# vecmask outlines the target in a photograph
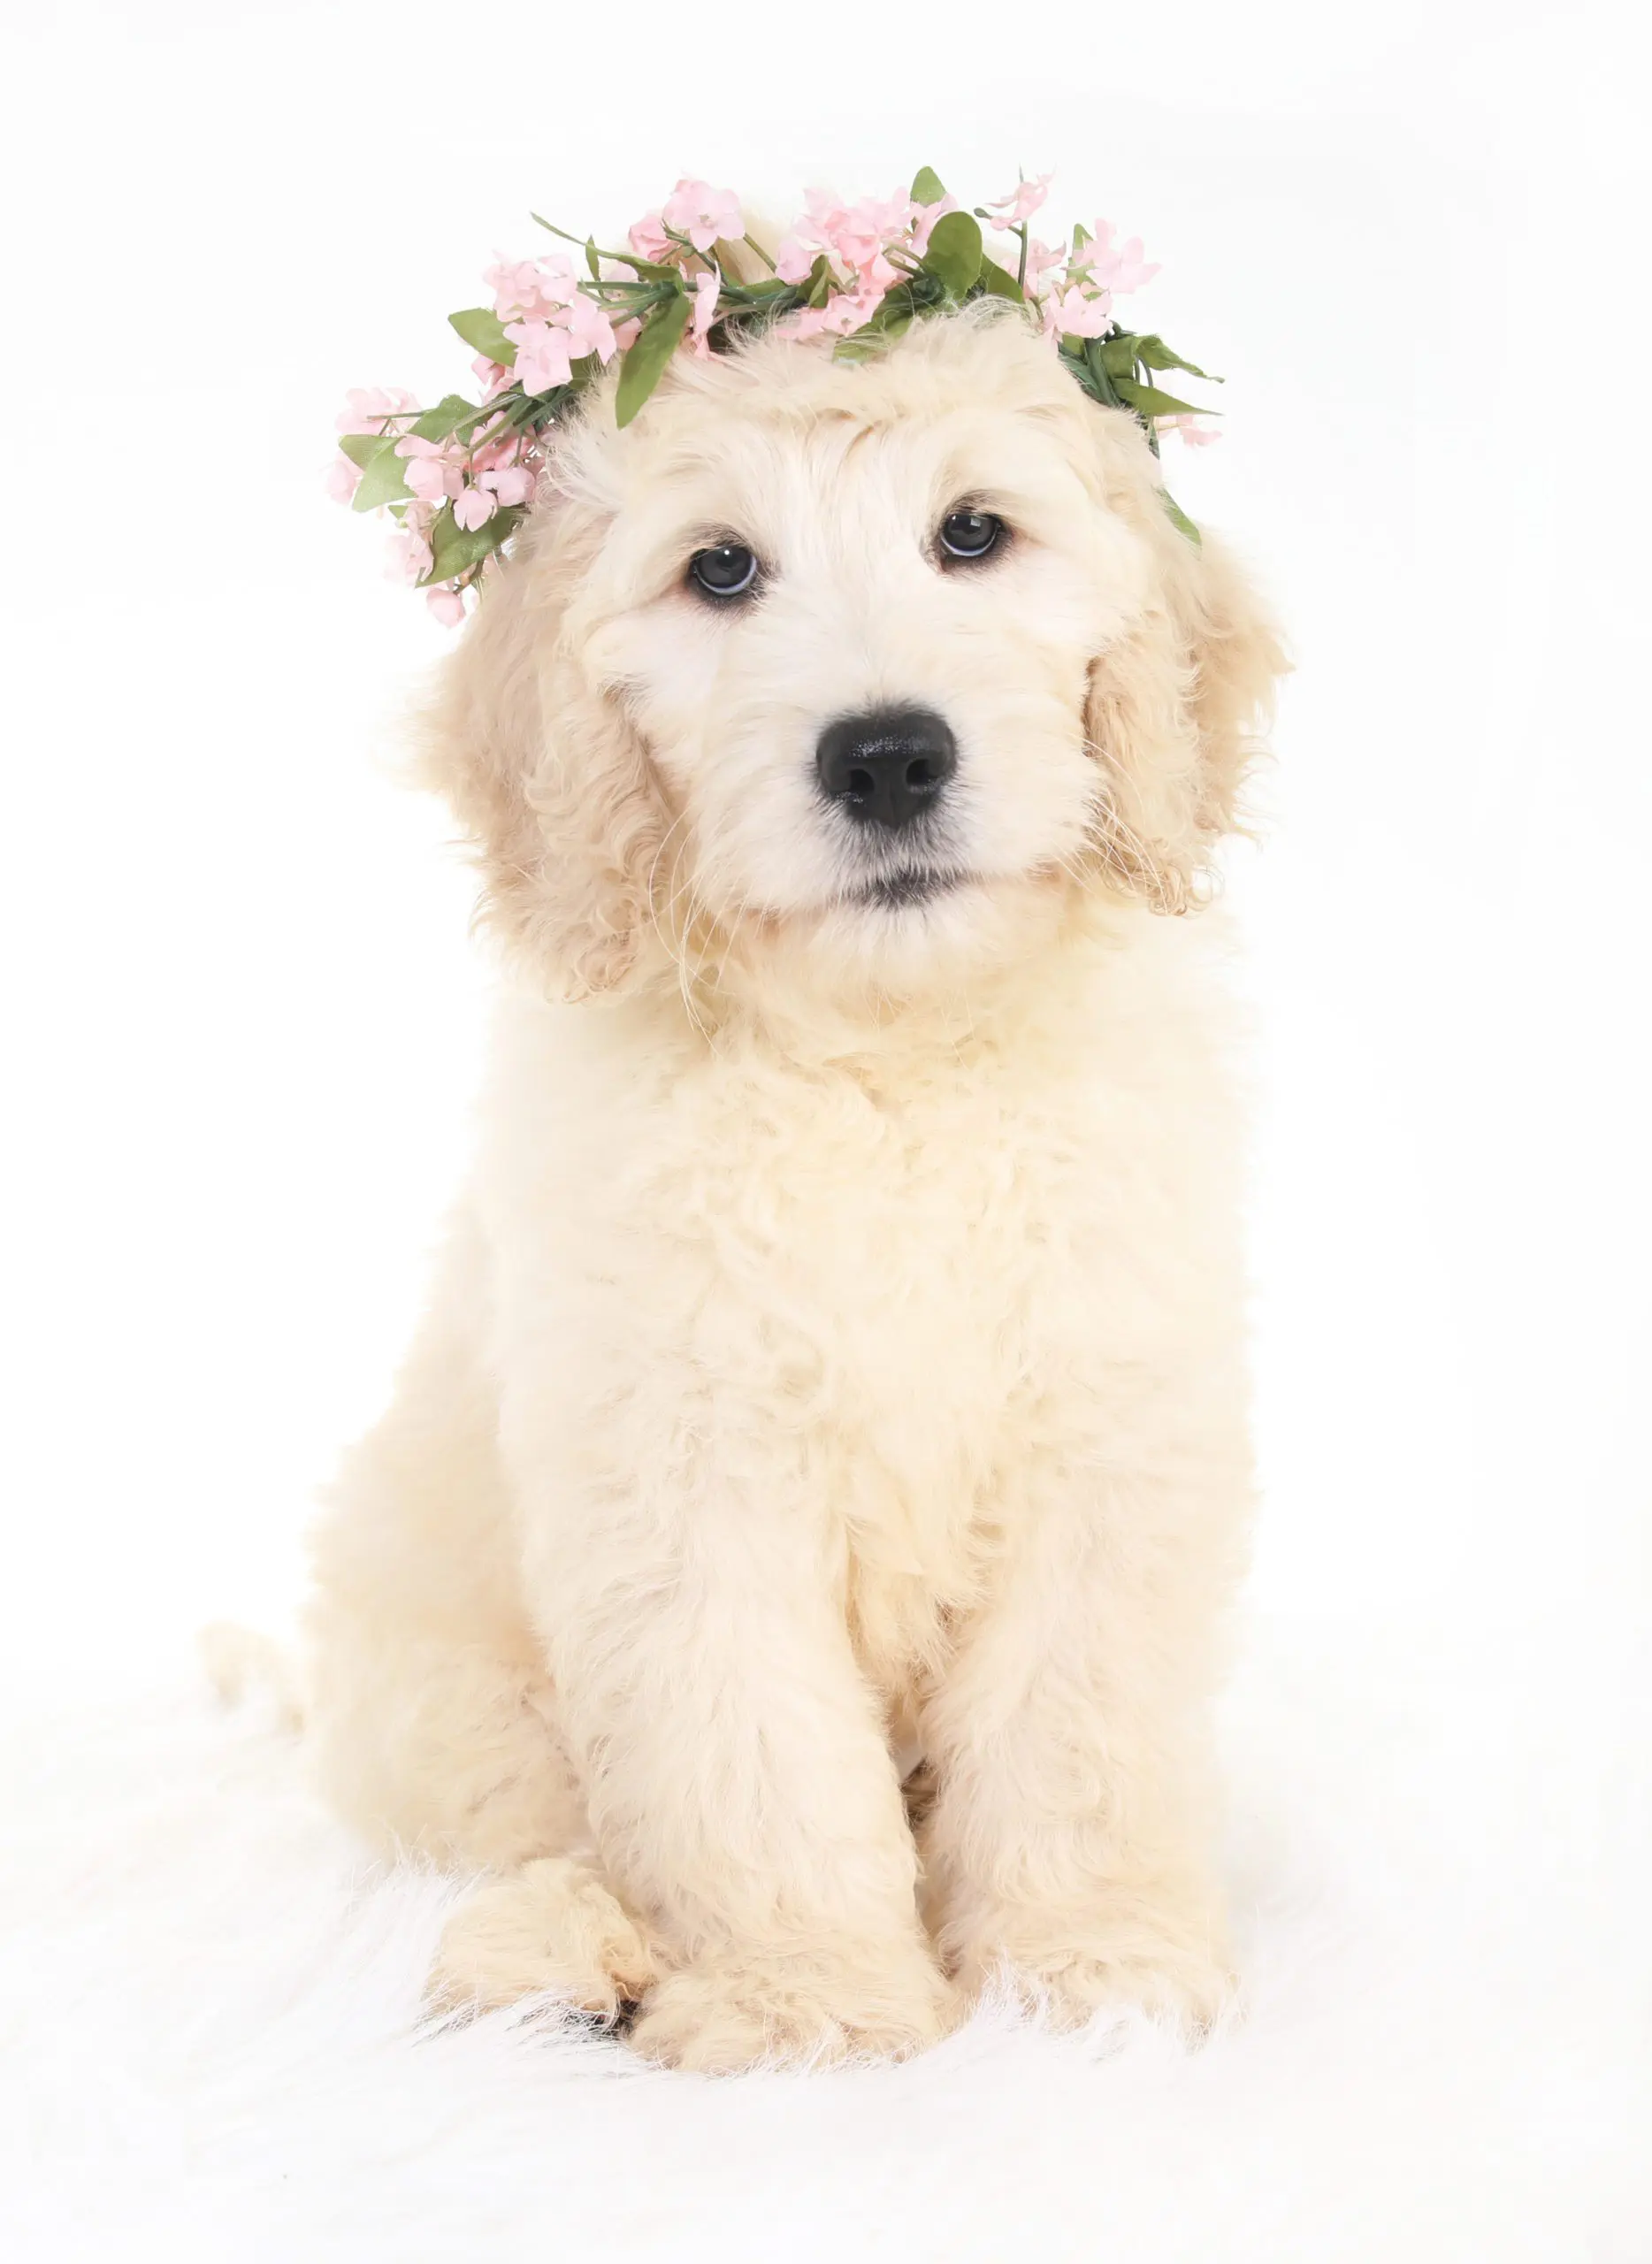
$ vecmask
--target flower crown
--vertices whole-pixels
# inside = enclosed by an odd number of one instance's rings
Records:
[[[1105,220],[1052,248],[1029,233],[1052,176],[1021,180],[1011,195],[967,213],[925,167],[906,193],[850,205],[816,190],[771,257],[746,230],[736,195],[687,179],[629,231],[627,250],[608,253],[532,215],[538,225],[582,250],[584,273],[568,254],[495,264],[485,272],[494,302],[450,315],[450,325],[475,351],[482,402],[451,394],[426,410],[404,391],[353,390],[338,424],[340,454],[329,472],[329,493],[361,511],[386,508],[398,524],[393,544],[395,575],[425,590],[433,613],[450,626],[464,618],[465,595],[493,564],[526,509],[554,429],[615,356],[621,357],[615,413],[623,427],[644,405],[675,352],[722,353],[757,330],[836,340],[836,358],[862,360],[922,318],[988,295],[1024,306],[1077,383],[1095,400],[1134,413],[1157,455],[1160,432],[1173,428],[1191,443],[1215,439],[1193,405],[1158,387],[1153,374],[1172,369],[1207,378],[1155,334],[1133,332],[1116,318],[1113,303],[1155,276],[1138,238],[1120,244]],[[982,222],[1018,247],[1002,262],[985,250]],[[1196,543],[1199,532],[1166,493],[1166,509]]]

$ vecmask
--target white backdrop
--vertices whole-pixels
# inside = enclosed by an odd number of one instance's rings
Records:
[[[7,129],[15,277],[8,287],[4,920],[5,1052],[5,1658],[151,1659],[223,1609],[279,1622],[295,1581],[295,1533],[340,1442],[373,1414],[417,1296],[424,1253],[463,1161],[484,972],[466,937],[468,889],[435,813],[386,784],[399,706],[444,635],[382,573],[379,530],[327,504],[318,484],[346,384],[463,382],[466,357],[444,326],[493,249],[534,248],[528,207],[616,227],[688,168],[784,207],[810,182],[884,192],[923,161],[976,195],[1056,164],[1055,211],[1111,214],[1165,264],[1148,296],[1155,325],[1227,378],[1225,442],[1174,467],[1187,507],[1246,543],[1278,595],[1299,662],[1284,706],[1266,853],[1235,860],[1261,1021],[1257,1231],[1259,1422],[1268,1487],[1256,1573],[1260,1602],[1297,1610],[1588,1615],[1647,1602],[1648,1108],[1644,845],[1651,768],[1633,652],[1645,635],[1643,160],[1627,57],[1610,13],[1526,1],[1121,13],[1044,0],[1015,11],[628,7],[578,19],[529,7],[158,4],[14,32],[24,101]]]
[[[10,2255],[414,2263],[498,2256],[911,2260],[1639,2264],[1647,2251],[1649,1508],[1646,615],[1647,157],[1626,9],[1519,0],[1109,10],[1096,1],[815,7],[149,0],[43,12],[7,33],[3,402],[0,1251],[0,2243]],[[913,2069],[800,2087],[656,2083],[589,2039],[542,2047],[487,2023],[429,2049],[409,2043],[440,1895],[414,1877],[358,1895],[355,1855],[306,1801],[288,1744],[205,1717],[188,1637],[209,1617],[287,1624],[312,1492],[382,1399],[465,1148],[486,978],[441,815],[392,785],[399,711],[445,636],[382,572],[380,533],[322,497],[334,410],[348,384],[464,382],[446,311],[474,302],[491,253],[536,248],[529,207],[614,229],[690,170],[784,210],[810,184],[886,193],[925,162],[972,196],[1056,165],[1055,213],[1111,216],[1165,264],[1142,307],[1226,386],[1226,440],[1174,464],[1180,500],[1249,547],[1294,641],[1264,847],[1233,860],[1257,1006],[1257,1412],[1266,1482],[1246,1656],[1232,1703],[1235,1902],[1250,2015],[1191,2061],[1139,2043],[1109,2061],[977,2027]]]

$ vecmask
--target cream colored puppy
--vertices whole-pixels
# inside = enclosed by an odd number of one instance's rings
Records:
[[[348,1464],[317,1542],[311,1704],[325,1782],[342,1812],[389,1842],[489,1874],[449,1925],[433,1986],[443,2001],[498,2004],[547,1987],[603,2014],[636,2002],[636,2046],[690,2068],[922,2046],[1000,1971],[1075,2020],[1118,2000],[1205,2019],[1227,1985],[1205,1716],[1248,1507],[1234,1114],[1222,1058],[1230,1029],[1208,922],[1155,916],[1194,906],[1281,657],[1228,555],[1172,524],[1140,431],[1088,401],[1017,317],[988,310],[924,323],[864,366],[780,340],[706,363],[684,356],[627,432],[599,395],[450,665],[431,726],[427,768],[473,838],[515,982],[496,1031],[478,1162],[394,1406]]]

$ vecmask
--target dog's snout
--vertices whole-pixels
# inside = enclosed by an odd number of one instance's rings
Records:
[[[822,732],[817,749],[817,770],[823,792],[855,819],[894,830],[905,826],[937,800],[957,766],[956,743],[951,729],[940,715],[926,708],[905,708],[877,710],[836,719]]]

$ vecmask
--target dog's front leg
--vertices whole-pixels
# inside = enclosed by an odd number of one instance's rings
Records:
[[[1206,1717],[1220,1610],[1231,1582],[1246,1501],[1241,1457],[1166,1452],[1134,1475],[1061,1465],[1031,1471],[1029,1496],[1014,1507],[997,1587],[968,1625],[922,1725],[937,1793],[923,1835],[926,1910],[947,1968],[969,1994],[1001,1977],[1023,1986],[1063,2023],[1083,2020],[1107,2003],[1135,2001],[1197,2031],[1212,2019],[1232,1984],[1210,1847],[1214,1824]]]
[[[563,1735],[577,1763],[603,1866],[659,1942],[667,1973],[644,2000],[632,2040],[646,2054],[684,2067],[730,2070],[765,2059],[910,2052],[939,2034],[949,1996],[916,1913],[916,1858],[879,1708],[853,1660],[830,1534],[797,1442],[732,1431],[708,1403],[674,1405],[659,1375],[582,1423],[573,1454],[536,1421],[514,1452],[530,1600],[545,1643]]]

